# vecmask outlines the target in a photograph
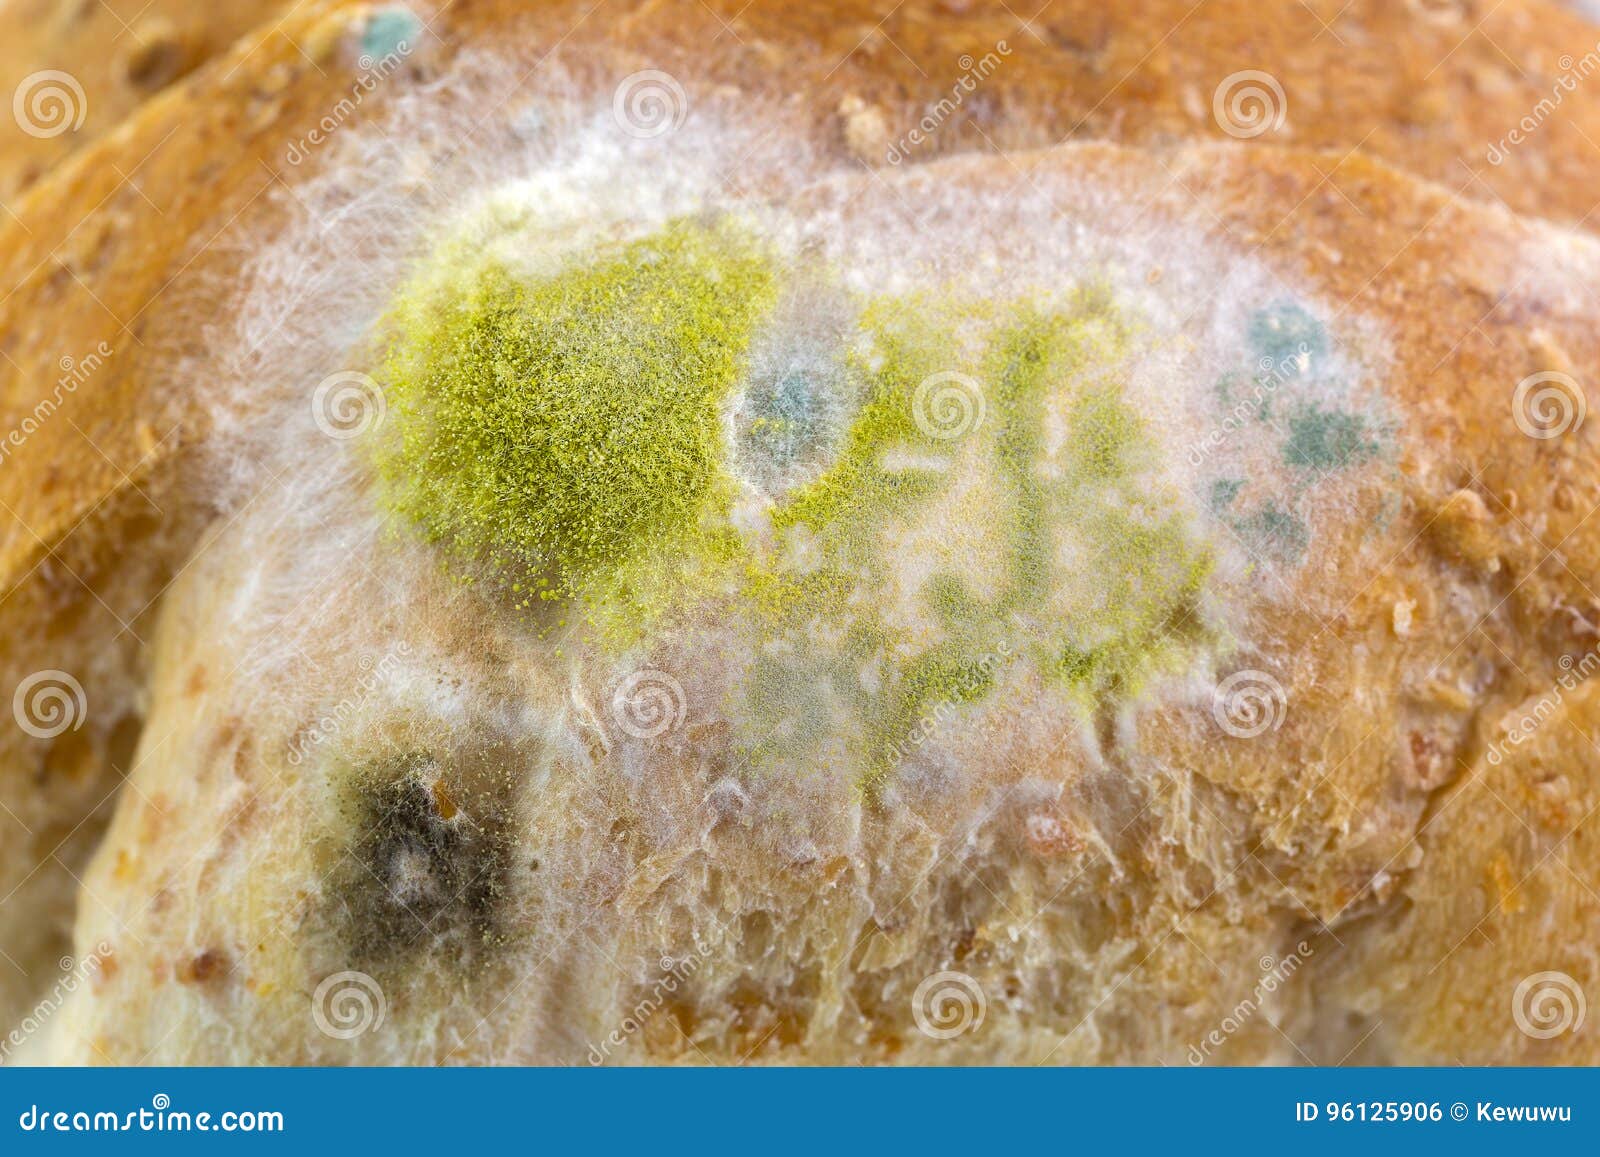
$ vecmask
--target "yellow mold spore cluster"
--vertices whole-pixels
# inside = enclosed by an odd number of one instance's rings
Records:
[[[421,526],[430,537],[509,587],[520,604],[577,597],[611,627],[647,621],[673,600],[660,584],[689,578],[731,550],[725,514],[733,488],[724,464],[719,414],[756,325],[773,303],[775,279],[769,255],[735,226],[678,221],[643,239],[611,245],[552,275],[533,279],[497,260],[466,261],[458,247],[446,247],[438,261],[453,266],[445,277],[430,269],[396,302],[382,380],[395,420],[379,454],[379,470],[392,507]]]

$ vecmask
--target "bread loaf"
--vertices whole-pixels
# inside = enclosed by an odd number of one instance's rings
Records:
[[[14,207],[4,253],[3,658],[17,725],[0,738],[0,876],[7,1012],[32,1021],[7,1054],[42,1063],[1595,1063],[1582,1003],[1595,986],[1597,738],[1596,467],[1585,389],[1598,357],[1584,134],[1600,135],[1580,91],[1516,143],[1498,144],[1597,31],[1554,5],[1353,5],[1318,35],[1305,5],[1057,4],[1025,26],[1000,5],[909,3],[886,20],[862,6],[457,4],[438,11],[328,3],[261,15],[265,24],[36,178]]]

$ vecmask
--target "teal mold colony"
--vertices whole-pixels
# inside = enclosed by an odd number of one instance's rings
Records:
[[[1208,506],[1213,515],[1224,522],[1256,558],[1293,566],[1302,561],[1311,541],[1312,527],[1306,508],[1319,488],[1377,462],[1393,465],[1396,423],[1361,399],[1355,387],[1333,363],[1330,339],[1325,325],[1297,301],[1279,300],[1251,313],[1246,326],[1249,349],[1257,358],[1254,368],[1226,374],[1216,385],[1216,419],[1234,425],[1243,443],[1274,447],[1276,494],[1254,494],[1245,477],[1224,473],[1208,481]]]

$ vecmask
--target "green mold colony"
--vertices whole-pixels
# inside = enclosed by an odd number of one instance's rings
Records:
[[[679,222],[654,236],[604,251],[586,265],[531,282],[496,264],[474,268],[455,285],[421,287],[397,306],[394,342],[382,375],[400,435],[383,447],[379,465],[393,505],[457,556],[483,564],[520,602],[580,600],[618,629],[649,623],[653,588],[701,575],[734,545],[725,515],[734,488],[724,468],[719,416],[753,329],[772,301],[775,281],[769,261],[749,239],[732,229],[712,230]]]
[[[1114,374],[1130,351],[1131,325],[1103,291],[1080,291],[1051,302],[971,302],[956,291],[859,301],[850,342],[756,373],[747,354],[786,287],[776,259],[736,226],[679,221],[642,240],[613,244],[556,273],[534,278],[452,248],[396,302],[383,377],[393,416],[376,457],[387,503],[442,547],[461,576],[488,576],[549,628],[575,607],[594,644],[615,654],[668,631],[677,619],[721,623],[748,641],[728,706],[747,765],[796,774],[846,763],[862,788],[876,788],[923,739],[931,722],[991,695],[1017,663],[1094,705],[1130,696],[1216,639],[1197,612],[1213,560],[1159,472],[1157,449]],[[798,465],[816,463],[806,478],[765,497],[766,530],[735,529],[733,458],[754,465],[741,478],[793,477]],[[927,419],[927,382],[960,366],[971,420],[955,435]],[[749,419],[729,434],[725,418],[736,408]]]

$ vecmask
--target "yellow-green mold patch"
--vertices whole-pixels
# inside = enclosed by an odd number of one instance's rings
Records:
[[[457,247],[443,257],[461,267],[452,278],[421,277],[396,305],[392,318],[394,337],[381,374],[395,421],[379,452],[380,473],[390,504],[453,554],[487,570],[523,603],[581,597],[591,614],[620,629],[649,620],[677,600],[670,587],[736,552],[724,515],[733,489],[725,469],[719,412],[738,375],[752,332],[774,299],[776,277],[770,255],[735,226],[678,221],[643,239],[612,245],[553,275],[532,279],[495,260],[466,262]]]
[[[780,535],[802,533],[819,548],[820,559],[806,576],[770,575],[762,590],[788,592],[794,585],[826,583],[833,597],[815,602],[795,597],[768,600],[768,631],[853,640],[849,655],[797,644],[786,652],[796,670],[782,676],[765,660],[761,701],[769,711],[784,704],[772,691],[778,685],[827,687],[834,702],[853,705],[857,782],[870,789],[890,774],[920,741],[926,725],[992,693],[1004,668],[1019,657],[1091,700],[1136,695],[1150,677],[1177,665],[1210,635],[1196,611],[1214,559],[1197,540],[1175,492],[1160,480],[1158,447],[1115,376],[1131,348],[1131,326],[1104,293],[1085,290],[1060,303],[955,305],[924,297],[873,303],[861,316],[871,347],[853,363],[864,384],[864,401],[831,468],[777,505],[772,519]],[[975,471],[990,480],[976,508],[953,508],[993,537],[995,565],[966,556],[929,574],[919,594],[933,630],[894,625],[882,604],[896,568],[916,567],[885,547],[907,529],[951,519],[950,494]],[[955,365],[971,368],[972,412],[984,415],[956,439],[916,421],[919,385]],[[833,624],[822,632],[796,625],[800,622]]]
[[[1002,419],[997,437],[998,464],[1012,492],[1013,587],[995,608],[996,616],[1027,625],[1027,638],[1046,671],[1094,696],[1136,694],[1148,677],[1173,665],[1205,630],[1195,615],[1195,603],[1214,565],[1210,550],[1194,540],[1189,519],[1158,475],[1159,455],[1146,424],[1130,404],[1116,375],[1129,349],[1130,326],[1104,294],[1085,291],[1065,314],[1026,311],[1001,331],[994,344]],[[1064,430],[1059,447],[1050,453],[1041,439],[1047,404],[1058,408]]]

